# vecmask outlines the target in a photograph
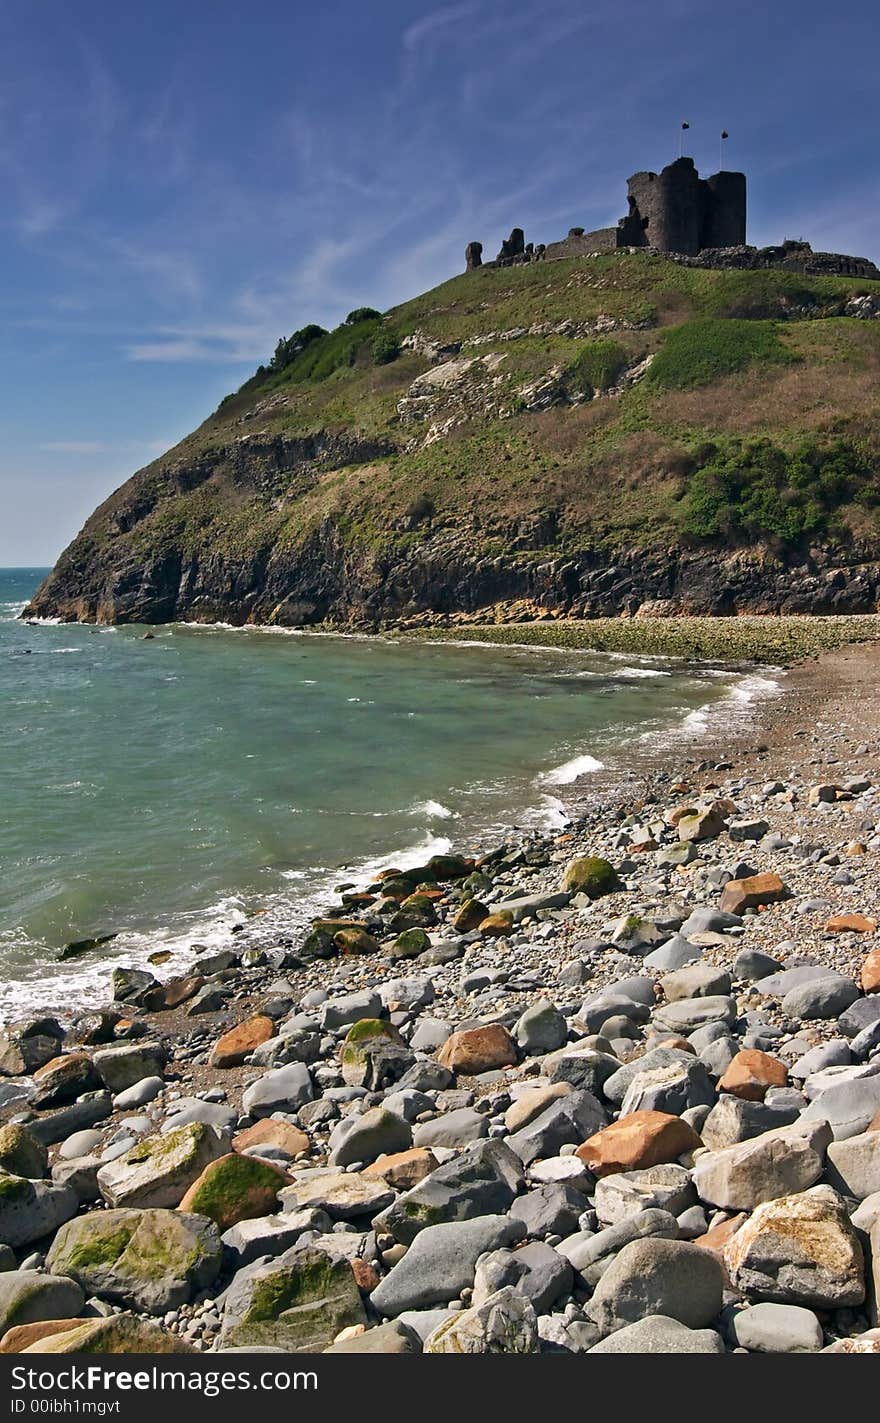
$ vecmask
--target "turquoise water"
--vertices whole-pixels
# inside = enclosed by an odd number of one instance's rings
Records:
[[[263,907],[267,934],[293,932],[352,866],[409,857],[412,864],[431,851],[524,824],[561,823],[560,791],[599,759],[606,762],[632,736],[679,726],[689,713],[696,734],[707,706],[730,695],[734,677],[606,656],[171,626],[144,640],[143,629],[23,624],[17,616],[43,571],[0,571],[0,1006],[104,998],[108,961],[138,961],[160,946],[187,955],[190,942],[224,942],[234,919]],[[111,931],[121,935],[108,953],[57,967],[54,957],[66,941]]]

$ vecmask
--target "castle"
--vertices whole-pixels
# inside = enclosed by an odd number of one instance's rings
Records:
[[[628,210],[615,226],[586,232],[581,228],[572,228],[566,238],[547,244],[526,244],[521,228],[514,228],[493,262],[483,264],[481,242],[469,242],[465,254],[467,271],[482,266],[506,266],[541,260],[549,261],[622,249],[645,248],[689,265],[751,268],[772,267],[812,274],[835,274],[880,279],[880,271],[869,259],[813,251],[808,242],[789,240],[777,247],[757,248],[746,245],[746,176],[741,172],[722,171],[702,179],[691,157],[680,157],[657,173],[645,171],[632,175],[627,182]]]

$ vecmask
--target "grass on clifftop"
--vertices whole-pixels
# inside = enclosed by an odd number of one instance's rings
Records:
[[[698,617],[651,618],[602,618],[580,621],[557,621],[493,625],[463,623],[453,627],[418,629],[397,635],[433,641],[481,642],[494,645],[541,646],[580,651],[621,652],[636,655],[673,657],[701,660],[784,664],[856,643],[880,640],[880,615],[856,616],[746,616],[726,618]]]

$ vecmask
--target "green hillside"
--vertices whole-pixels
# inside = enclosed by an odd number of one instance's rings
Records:
[[[672,550],[687,568],[730,557],[796,567],[821,547],[825,563],[862,566],[880,550],[880,324],[853,298],[880,295],[877,283],[851,278],[812,278],[784,272],[702,270],[638,252],[468,272],[381,316],[363,307],[333,333],[311,327],[280,343],[274,358],[177,447],[138,474],[96,511],[40,592],[31,611],[68,617],[156,621],[182,616],[246,621],[377,623],[426,612],[452,613],[519,599],[578,616],[604,610],[556,575],[570,559],[578,574],[643,552],[658,570],[645,594],[664,596],[660,568]]]

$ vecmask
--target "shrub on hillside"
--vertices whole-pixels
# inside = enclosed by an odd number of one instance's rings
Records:
[[[353,310],[348,314],[343,324],[348,325],[355,325],[368,320],[377,320],[381,318],[381,313],[375,309],[368,307],[361,307]]]
[[[697,318],[670,329],[650,368],[648,379],[652,384],[668,389],[684,389],[710,383],[716,379],[756,365],[793,363],[797,358],[780,340],[776,323],[768,321],[735,319]]]
[[[766,439],[707,444],[696,454],[697,465],[677,506],[676,517],[683,534],[699,542],[722,541],[735,544],[760,539],[791,547],[817,537],[841,533],[839,514],[841,507],[854,502],[872,509],[880,505],[880,486],[867,461],[848,443],[841,439],[824,448],[808,441],[792,452],[785,451]]]
[[[373,338],[370,349],[373,361],[377,364],[387,364],[396,360],[400,352],[400,344],[398,338],[393,332],[386,330],[379,330]]]
[[[565,372],[566,383],[571,393],[589,398],[598,391],[603,391],[612,387],[627,364],[627,352],[616,342],[609,339],[598,339],[584,344]]]

